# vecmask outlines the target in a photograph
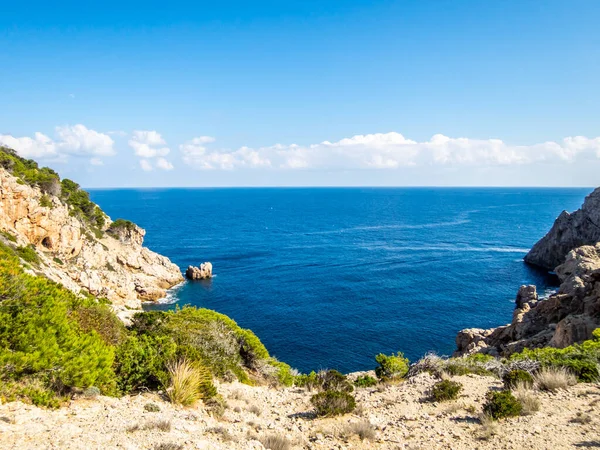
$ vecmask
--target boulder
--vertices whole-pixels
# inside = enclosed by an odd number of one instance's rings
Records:
[[[186,271],[186,278],[193,280],[199,280],[208,279],[212,278],[212,265],[209,261],[201,264],[197,267],[193,266],[189,266]]]
[[[538,296],[537,291],[535,285],[522,285],[519,290],[517,294],[516,301],[516,308],[522,309],[525,304],[531,306],[538,301]]]

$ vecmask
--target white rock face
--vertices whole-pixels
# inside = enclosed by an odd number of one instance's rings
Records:
[[[40,206],[42,193],[39,189],[18,183],[16,178],[0,167],[0,229],[15,236],[19,245],[34,245],[42,261],[39,272],[75,292],[85,290],[94,295],[107,297],[116,307],[141,308],[141,302],[157,300],[165,296],[167,289],[183,281],[180,269],[167,258],[142,246],[145,231],[137,226],[116,237],[105,232],[101,238],[94,237],[78,219],[69,215],[69,207],[61,202],[59,198],[50,195],[51,207]],[[105,228],[111,223],[109,219]]]
[[[186,277],[193,280],[199,280],[212,278],[212,265],[210,262],[206,262],[199,265],[199,267],[189,266],[186,271]]]

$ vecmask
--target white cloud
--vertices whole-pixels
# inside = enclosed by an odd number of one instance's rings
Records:
[[[66,160],[69,155],[84,156],[111,156],[115,154],[114,143],[111,137],[106,134],[89,129],[83,125],[79,124],[72,126],[62,126],[56,127],[56,140],[42,133],[36,132],[33,138],[27,137],[15,137],[11,135],[0,135],[0,143],[16,150],[20,156],[27,158],[62,160]]]
[[[166,156],[171,150],[166,146],[166,142],[158,132],[154,131],[149,131],[137,130],[132,133],[132,137],[128,142],[129,146],[133,149],[136,155],[143,158],[150,158],[162,156]]]
[[[152,171],[153,169],[152,165],[150,161],[145,159],[142,159],[138,162],[140,162],[140,167],[145,171]]]
[[[94,166],[100,166],[104,165],[103,161],[99,158],[91,158],[90,160],[90,164]]]
[[[392,132],[354,136],[334,142],[327,141],[307,146],[278,144],[259,148],[242,147],[233,151],[207,149],[207,144],[214,142],[214,138],[202,136],[180,145],[183,161],[187,164],[199,169],[214,169],[229,170],[243,168],[302,169],[393,169],[403,167],[430,166],[482,166],[486,167],[530,164],[538,162],[570,162],[583,157],[600,158],[600,138],[587,138],[582,136],[568,137],[559,142],[547,142],[531,145],[510,145],[498,139],[451,138],[437,133],[429,141],[419,142],[405,138],[402,134]]]
[[[156,167],[159,169],[164,170],[171,170],[174,168],[172,164],[167,160],[166,159],[161,157],[157,159],[156,163]]]

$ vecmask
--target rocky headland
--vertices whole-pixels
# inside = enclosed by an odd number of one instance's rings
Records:
[[[29,247],[36,252],[39,258],[39,264],[29,264],[29,270],[43,275],[77,293],[83,291],[95,296],[106,298],[118,308],[140,309],[142,301],[155,301],[165,296],[166,290],[183,281],[180,269],[167,258],[154,252],[143,246],[145,231],[128,221],[113,222],[106,216],[102,227],[94,229],[72,213],[72,208],[59,197],[37,187],[26,184],[19,178],[0,167],[0,230],[19,246]]]
[[[590,339],[594,330],[600,326],[600,242],[600,187],[587,196],[582,207],[570,215],[566,210],[557,218],[552,228],[530,251],[525,258],[527,262],[555,272],[561,283],[558,291],[545,299],[539,299],[535,286],[521,286],[517,293],[512,323],[488,330],[473,328],[460,331],[456,339],[457,348],[456,355],[482,353],[498,356],[506,356],[527,348],[555,347],[561,348]]]

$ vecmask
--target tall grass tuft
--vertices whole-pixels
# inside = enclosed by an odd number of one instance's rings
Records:
[[[168,364],[168,370],[170,377],[170,386],[167,390],[168,396],[172,403],[188,406],[193,404],[202,399],[208,399],[216,394],[216,390],[212,384],[212,378],[208,369],[193,363],[186,359],[182,359]]]
[[[540,370],[534,377],[535,384],[538,389],[548,391],[555,391],[561,389],[566,389],[570,386],[577,384],[577,377],[564,368],[551,367],[547,367]]]

